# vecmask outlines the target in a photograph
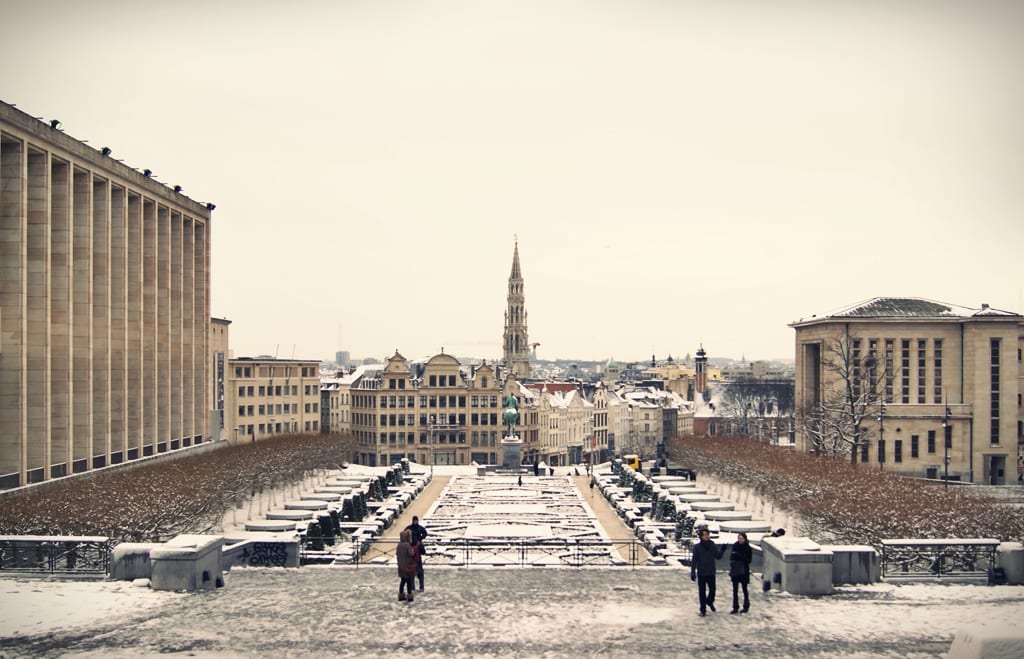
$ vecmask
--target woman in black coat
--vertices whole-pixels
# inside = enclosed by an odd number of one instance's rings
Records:
[[[731,613],[735,614],[739,612],[747,613],[749,609],[749,602],[748,587],[750,579],[750,566],[752,559],[752,549],[748,542],[746,534],[741,532],[737,537],[737,541],[733,544],[730,555],[730,568],[729,573],[732,583],[733,604]],[[743,600],[743,606],[740,610],[738,598],[738,588],[742,584]]]

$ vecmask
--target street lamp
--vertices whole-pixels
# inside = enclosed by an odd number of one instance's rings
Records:
[[[878,457],[878,461],[880,470],[883,470],[884,454],[884,416],[886,408],[884,400],[880,400],[879,405],[879,414],[878,418],[879,424],[879,434]]]
[[[949,452],[952,440],[952,425],[950,421],[951,413],[950,409],[946,406],[942,424],[944,431],[944,488],[948,491],[948,481],[949,465],[950,461]]]
[[[430,468],[431,477],[433,477],[435,460],[434,453],[435,433],[436,421],[434,415],[430,415],[428,418],[429,440]]]

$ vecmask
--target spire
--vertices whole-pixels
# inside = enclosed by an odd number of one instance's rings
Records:
[[[505,314],[505,320],[503,342],[505,367],[517,378],[530,378],[530,345],[528,337],[523,278],[521,272],[518,248],[518,240],[516,236],[511,273],[508,282],[507,307]]]
[[[514,279],[518,280],[522,278],[520,264],[518,249],[518,240],[516,236],[515,241],[513,260],[511,272],[510,276],[510,280]]]

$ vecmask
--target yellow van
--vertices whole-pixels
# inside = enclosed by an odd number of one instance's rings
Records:
[[[624,464],[630,467],[636,471],[640,471],[640,456],[635,454],[628,454],[623,456],[623,460]]]

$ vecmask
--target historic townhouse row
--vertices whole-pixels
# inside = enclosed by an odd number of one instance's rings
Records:
[[[588,389],[577,383],[522,383],[512,375],[485,363],[474,367],[463,366],[456,358],[442,353],[421,362],[411,362],[396,352],[385,365],[363,366],[350,375],[322,381],[324,431],[353,433],[359,445],[358,462],[369,465],[388,465],[404,458],[426,464],[500,464],[501,454],[503,399],[513,393],[519,402],[520,421],[515,432],[522,442],[523,463],[564,466],[591,460],[607,461],[616,451],[616,440],[653,458],[668,426],[673,432],[680,427],[676,419],[684,408],[680,397],[664,391],[660,398],[650,391],[636,398],[599,386]]]

